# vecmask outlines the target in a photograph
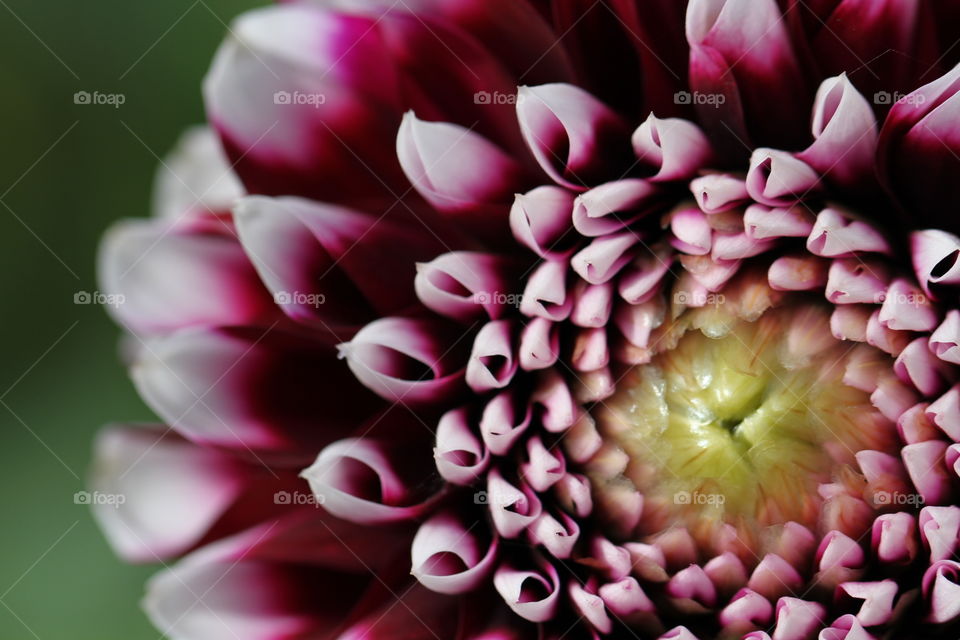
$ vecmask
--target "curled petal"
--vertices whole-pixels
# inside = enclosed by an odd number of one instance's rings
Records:
[[[925,503],[934,505],[946,503],[952,494],[952,483],[949,472],[945,466],[944,455],[948,446],[945,442],[934,440],[904,446],[901,452],[903,462],[913,484]]]
[[[534,522],[541,515],[541,503],[533,489],[523,482],[520,489],[505,480],[498,470],[494,469],[488,473],[487,492],[491,517],[497,531],[505,538],[515,538]]]
[[[566,320],[572,310],[573,299],[569,292],[566,284],[567,276],[567,262],[560,260],[548,260],[541,263],[529,277],[520,302],[520,311],[527,316],[539,316],[552,321]]]
[[[960,507],[952,506],[927,506],[921,510],[919,518],[920,534],[925,546],[929,549],[931,562],[948,559],[952,557],[958,546],[960,539]]]
[[[690,188],[701,210],[708,214],[712,214],[730,210],[749,200],[750,196],[744,178],[728,174],[716,173],[702,176],[691,181]]]
[[[802,160],[788,153],[774,149],[759,148],[753,152],[745,183],[749,195],[759,203],[774,207],[790,205],[803,199],[818,188],[820,179],[816,172]]]
[[[893,281],[883,299],[879,317],[879,321],[889,328],[904,331],[928,332],[935,327],[939,319],[937,312],[926,295],[918,288],[905,279],[899,278]],[[935,351],[931,346],[931,351]]]
[[[574,290],[575,301],[570,320],[574,324],[581,327],[590,327],[597,328],[606,326],[613,306],[613,286],[609,283],[598,285],[590,285],[586,283],[578,283]]]
[[[667,591],[672,597],[677,598],[691,599],[705,607],[712,607],[716,604],[717,596],[716,589],[709,577],[699,565],[692,564],[673,575],[667,585]]]
[[[560,579],[556,568],[548,562],[540,560],[537,570],[521,570],[509,565],[502,565],[496,570],[493,580],[494,586],[509,607],[522,618],[535,622],[543,622],[552,619],[558,607],[560,594]]]
[[[960,385],[956,385],[926,408],[925,413],[941,431],[955,441],[960,441]]]
[[[766,627],[772,620],[774,611],[773,606],[768,599],[745,587],[737,593],[720,613],[720,622],[726,627],[737,626],[747,624],[757,627]]]
[[[767,554],[756,567],[750,577],[747,587],[752,590],[772,600],[786,593],[800,589],[803,583],[802,578],[795,568],[783,558],[775,554]]]
[[[916,536],[916,520],[911,514],[903,512],[879,515],[873,524],[871,542],[876,557],[883,563],[906,565],[913,561],[917,554],[918,548]]]
[[[743,218],[744,231],[750,237],[757,240],[784,237],[807,237],[813,229],[813,221],[810,213],[804,207],[772,208],[757,204],[752,204],[746,208]]]
[[[629,249],[641,239],[632,231],[626,231],[621,233],[596,238],[586,247],[573,256],[570,262],[571,266],[583,279],[592,284],[602,284],[614,277],[633,257]]]
[[[458,393],[463,383],[464,370],[452,370],[451,345],[456,345],[459,338],[452,334],[447,327],[427,319],[392,317],[374,321],[359,331],[350,342],[339,345],[340,357],[345,358],[351,370],[360,382],[385,399],[398,402],[421,403],[437,402]]]
[[[952,375],[948,365],[935,357],[928,347],[928,339],[923,337],[916,339],[906,346],[898,356],[894,364],[894,371],[902,381],[911,383],[919,391],[926,396],[934,396],[946,389],[947,381]]]
[[[559,356],[560,342],[559,325],[545,318],[539,317],[531,320],[523,329],[520,340],[519,353],[519,364],[526,371],[533,371],[548,368],[556,362]]]
[[[851,614],[846,614],[833,622],[830,627],[823,629],[818,636],[818,640],[876,640],[874,636],[866,631],[863,626],[857,618]]]
[[[495,320],[482,327],[475,338],[471,355],[466,368],[465,379],[470,388],[479,393],[505,387],[511,380],[519,365],[518,361],[514,359],[513,336],[514,331],[510,323],[504,320]]]
[[[455,594],[473,590],[482,584],[492,570],[498,551],[498,539],[486,545],[478,538],[476,533],[452,513],[445,511],[433,516],[421,525],[412,542],[411,549],[412,573],[424,586],[438,593]]]
[[[709,142],[698,126],[689,121],[678,118],[659,119],[652,114],[634,131],[631,140],[635,152],[642,165],[655,172],[649,179],[656,181],[686,180],[692,178],[700,168],[708,162],[712,154]]]
[[[518,395],[508,390],[500,393],[492,398],[484,408],[480,424],[480,429],[483,441],[492,454],[501,456],[506,454],[512,446],[529,425],[531,420],[532,412],[530,406],[520,406],[518,402]]]
[[[814,631],[822,626],[826,618],[826,609],[818,603],[791,597],[783,597],[778,600],[776,608],[776,626],[772,640],[802,640],[810,636]]]
[[[881,264],[853,259],[841,259],[833,262],[829,269],[825,295],[830,302],[837,304],[868,303],[876,304],[883,300],[888,286],[889,274],[887,269]]]
[[[605,634],[612,632],[613,622],[607,612],[603,599],[595,593],[591,593],[575,580],[571,580],[568,584],[568,594],[576,612],[600,632]]]
[[[624,268],[618,281],[618,291],[622,298],[632,305],[638,305],[647,301],[657,292],[658,286],[670,270],[673,259],[673,252],[668,246],[656,245],[652,247],[644,247],[639,250],[633,262]],[[621,304],[618,309],[622,308]]]
[[[554,558],[565,559],[570,557],[579,538],[580,530],[576,520],[565,512],[560,512],[555,516],[545,511],[527,530],[528,536],[532,544],[541,544]]]
[[[479,233],[494,237],[501,235],[501,230],[514,194],[522,190],[524,179],[523,170],[510,155],[482,136],[459,125],[441,122],[424,122],[408,111],[404,116],[397,138],[397,153],[401,166],[413,187],[438,210],[450,216],[463,225]],[[485,168],[482,172],[475,171],[477,166]]]
[[[413,465],[409,455],[386,443],[365,438],[351,438],[338,441],[323,449],[313,464],[302,472],[301,476],[308,481],[312,490],[326,510],[341,518],[362,524],[371,524],[411,519],[421,516],[430,506],[430,499],[424,500],[414,490],[419,480],[418,475],[423,475],[423,468],[406,468]]]
[[[864,600],[856,616],[860,623],[866,626],[874,626],[886,623],[890,620],[893,614],[894,600],[898,592],[898,584],[892,580],[885,580],[876,582],[844,582],[838,588],[854,599]]]
[[[563,456],[559,451],[547,448],[539,436],[533,436],[527,443],[527,461],[521,464],[520,469],[523,479],[536,491],[541,493],[546,491],[563,477],[566,471],[566,466]]]
[[[960,284],[960,238],[950,233],[934,229],[913,232],[910,237],[912,258],[915,273],[921,286],[929,296],[931,292],[931,285],[946,284],[952,285]]]
[[[928,568],[923,577],[922,585],[924,597],[929,604],[928,621],[940,624],[949,622],[960,616],[960,563],[950,560],[941,560],[934,563]]]
[[[849,257],[857,253],[875,252],[880,253],[890,253],[890,248],[883,236],[873,225],[852,218],[835,208],[827,207],[818,214],[816,222],[807,240],[807,249],[816,255],[830,258]]]
[[[639,612],[644,613],[651,613],[656,610],[656,606],[643,590],[635,578],[631,577],[625,577],[618,581],[602,585],[598,590],[598,594],[603,601],[607,609],[619,618],[629,617]]]
[[[538,187],[524,194],[517,194],[512,205],[509,219],[511,229],[516,240],[529,248],[543,259],[559,258],[566,254],[577,239],[576,234],[572,232],[572,213],[574,205],[574,195],[569,191],[558,186],[547,185]]]
[[[768,279],[771,287],[776,290],[795,291],[803,291],[819,289],[827,284],[828,264],[825,260],[814,256],[805,255],[785,256],[776,259],[768,269]],[[837,307],[837,311],[848,307]],[[838,318],[838,322],[842,319]]]
[[[671,213],[670,220],[672,234],[671,243],[677,249],[688,255],[705,255],[710,253],[712,237],[713,232],[706,215],[698,209],[690,207],[691,208],[682,208]]]
[[[575,403],[569,388],[561,375],[555,371],[550,370],[542,374],[532,397],[532,403],[537,409],[540,420],[544,428],[548,431],[556,433],[563,432],[573,425],[580,414],[580,409]]]
[[[815,141],[797,156],[830,181],[842,187],[864,189],[875,183],[874,167],[878,136],[876,121],[871,106],[844,74],[823,80],[817,92],[813,109],[812,131]]]
[[[508,260],[496,255],[476,252],[456,251],[442,254],[427,263],[418,263],[414,284],[417,296],[424,305],[438,313],[464,323],[470,323],[485,315],[492,319],[498,319],[506,312],[512,286],[512,266]]]
[[[490,452],[474,432],[470,425],[468,411],[465,407],[449,411],[443,415],[438,423],[434,456],[438,472],[446,481],[461,485],[469,485],[483,473],[489,463]]]
[[[517,102],[517,115],[525,142],[544,171],[559,185],[578,190],[587,185],[596,184],[605,171],[630,167],[627,139],[629,134],[622,120],[612,110],[585,91],[572,85],[556,83],[530,87],[520,87]]]
[[[943,322],[934,330],[930,337],[929,346],[931,350],[940,359],[953,364],[960,364],[960,310],[952,309],[946,312]]]
[[[593,237],[610,234],[620,230],[648,214],[661,200],[661,191],[649,181],[635,178],[626,178],[599,185],[577,196],[574,205],[572,218],[574,227],[582,236]]]

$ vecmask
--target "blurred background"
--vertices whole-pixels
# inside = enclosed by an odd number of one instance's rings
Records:
[[[0,505],[0,639],[159,640],[139,608],[145,579],[159,567],[133,567],[122,564],[111,552],[91,518],[89,506],[75,503],[74,494],[84,489],[94,432],[109,421],[149,419],[150,413],[137,398],[116,355],[119,332],[98,304],[81,304],[97,287],[94,270],[96,246],[103,231],[115,219],[147,215],[154,170],[184,127],[204,119],[199,85],[214,51],[235,15],[262,2],[243,0],[166,0],[162,2],[0,0],[0,130],[0,243],[3,349],[0,358]],[[120,104],[74,104],[75,92],[121,95]]]

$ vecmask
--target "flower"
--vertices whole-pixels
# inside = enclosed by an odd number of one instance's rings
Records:
[[[808,638],[955,637],[960,616],[960,507],[955,505],[960,471],[960,342],[957,141],[951,125],[960,86],[948,27],[958,17],[937,5],[720,1],[631,3],[420,1],[345,0],[338,4],[290,3],[245,14],[218,53],[204,87],[212,128],[190,132],[158,179],[157,216],[111,230],[100,253],[103,290],[125,295],[112,314],[130,333],[125,351],[136,387],[164,424],[111,427],[97,441],[94,487],[126,498],[94,509],[117,552],[134,562],[184,557],[151,581],[144,605],[155,624],[172,638],[513,638],[614,637],[800,639]]]

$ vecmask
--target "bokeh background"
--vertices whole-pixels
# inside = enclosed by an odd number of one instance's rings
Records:
[[[153,172],[184,126],[203,120],[200,84],[214,51],[235,15],[262,2],[243,0],[91,0],[0,0],[0,301],[0,333],[3,337],[0,373],[0,639],[159,640],[139,608],[145,579],[158,568],[125,566],[112,554],[91,518],[89,507],[74,503],[74,493],[84,488],[94,432],[102,425],[117,419],[148,420],[150,413],[137,398],[116,356],[118,331],[97,305],[74,304],[76,293],[96,291],[95,254],[99,237],[112,220],[147,215]],[[76,91],[123,94],[122,106],[74,104]]]

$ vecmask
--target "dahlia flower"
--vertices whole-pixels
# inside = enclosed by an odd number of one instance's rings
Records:
[[[960,11],[948,2],[740,0],[645,1],[317,0],[286,3],[246,13],[235,22],[203,85],[210,125],[187,133],[159,174],[154,217],[121,223],[107,234],[100,254],[103,289],[126,300],[112,312],[127,333],[123,349],[134,383],[160,423],[109,427],[97,440],[93,486],[126,496],[119,505],[97,505],[96,514],[116,552],[130,561],[165,563],[148,585],[143,607],[160,631],[175,639],[389,638],[478,640],[592,638],[843,640],[960,636],[960,382],[960,223],[960,46]]]

